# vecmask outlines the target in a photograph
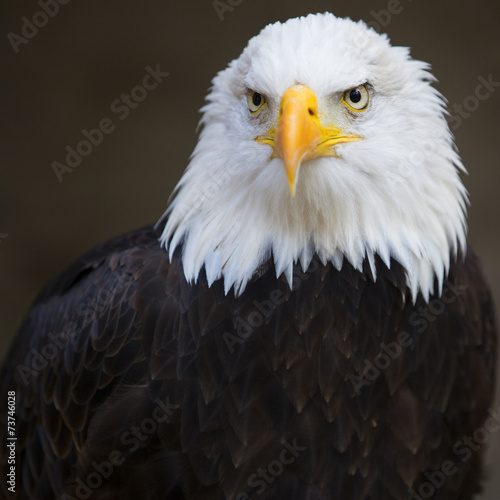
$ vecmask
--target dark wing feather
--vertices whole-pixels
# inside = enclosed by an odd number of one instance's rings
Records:
[[[18,472],[18,498],[51,498],[63,495],[67,484],[78,475],[78,469],[85,470],[87,453],[102,431],[101,422],[106,422],[108,434],[101,446],[109,457],[109,450],[118,449],[120,433],[136,422],[134,405],[144,406],[142,386],[151,378],[145,361],[151,347],[144,345],[144,326],[138,314],[138,303],[149,304],[148,293],[157,298],[165,294],[165,285],[152,282],[152,288],[145,286],[139,295],[139,277],[147,274],[154,276],[167,255],[159,249],[156,232],[150,228],[129,234],[98,247],[78,260],[66,271],[52,281],[38,297],[7,358],[2,371],[2,391],[16,390],[18,430]],[[175,321],[176,311],[171,308],[168,312],[169,322]],[[106,494],[119,496],[111,487]],[[166,488],[175,488],[177,477]],[[135,401],[133,391],[141,387]],[[154,323],[155,313],[147,317]],[[88,457],[92,462],[93,450]],[[2,408],[2,421],[6,411]]]
[[[240,296],[225,295],[222,280],[209,287],[202,272],[196,285],[185,282],[178,251],[171,262],[157,240],[159,232],[147,228],[118,238],[88,253],[47,286],[37,300],[13,346],[2,371],[2,390],[17,390],[19,498],[78,497],[101,466],[101,484],[91,491],[92,498],[121,499],[317,499],[397,500],[409,497],[409,486],[416,489],[427,480],[424,472],[439,469],[445,460],[452,460],[458,469],[434,495],[440,499],[468,499],[477,490],[481,472],[481,451],[462,464],[452,447],[465,435],[470,435],[485,421],[493,392],[496,346],[495,325],[490,294],[476,257],[472,253],[453,263],[443,293],[434,295],[428,304],[419,295],[414,303],[407,288],[404,269],[394,261],[389,269],[376,257],[376,281],[366,261],[362,272],[344,262],[341,272],[315,258],[306,273],[297,265],[291,290],[284,278],[276,280],[272,263],[266,263]],[[6,442],[2,437],[0,456],[4,467]]]

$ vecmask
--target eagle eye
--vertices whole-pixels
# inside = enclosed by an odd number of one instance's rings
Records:
[[[343,94],[342,101],[350,110],[357,112],[362,112],[366,110],[368,106],[370,100],[370,96],[368,88],[366,84],[364,84],[348,90]]]
[[[248,107],[251,113],[254,114],[261,110],[264,105],[266,104],[266,100],[264,95],[263,95],[258,92],[250,90],[247,94],[247,101]]]

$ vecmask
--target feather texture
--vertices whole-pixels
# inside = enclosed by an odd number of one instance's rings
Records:
[[[3,391],[17,390],[19,493],[9,499],[76,498],[88,488],[96,498],[204,499],[279,498],[310,499],[355,498],[361,500],[404,499],[426,479],[425,472],[439,469],[443,462],[451,459],[458,469],[434,495],[439,499],[472,498],[480,477],[481,451],[462,463],[453,446],[481,426],[491,403],[495,357],[494,321],[490,297],[475,256],[469,251],[464,260],[453,261],[442,293],[427,303],[420,294],[413,305],[401,266],[392,260],[390,269],[376,257],[377,280],[369,272],[358,271],[345,261],[340,272],[331,264],[318,264],[304,273],[296,267],[293,287],[274,275],[273,265],[250,281],[239,297],[224,294],[222,279],[209,286],[203,273],[195,286],[185,280],[178,251],[170,261],[158,242],[159,230],[143,229],[114,240],[83,256],[66,272],[55,278],[37,300],[4,366],[1,377]],[[52,360],[43,357],[52,341],[47,332],[66,331]],[[90,311],[79,306],[105,295],[108,299]],[[3,436],[1,460],[4,468],[6,444]],[[106,465],[116,460],[108,477]],[[4,426],[7,409],[0,408]]]

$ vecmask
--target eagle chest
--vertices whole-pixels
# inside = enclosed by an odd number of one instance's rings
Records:
[[[415,462],[415,454],[424,453],[423,439],[433,439],[439,442],[442,437],[435,416],[446,404],[455,374],[460,332],[455,332],[455,339],[431,339],[447,314],[435,314],[430,328],[422,329],[418,310],[430,312],[421,298],[414,305],[407,292],[402,268],[396,264],[389,269],[378,261],[376,281],[366,265],[362,273],[345,262],[341,270],[313,262],[306,273],[296,267],[291,288],[285,279],[276,279],[272,269],[255,278],[239,297],[223,295],[219,281],[209,287],[201,281],[199,293],[185,309],[179,330],[178,343],[180,355],[177,373],[183,373],[182,394],[191,423],[189,436],[184,437],[192,446],[199,446],[207,456],[226,456],[237,469],[251,471],[257,464],[272,460],[287,445],[303,448],[289,467],[311,477],[322,473],[312,466],[316,463],[330,464],[324,475],[331,476],[333,463],[345,475],[368,472],[379,466],[380,458],[394,463],[401,459],[400,474],[411,483],[417,471],[407,465]],[[193,439],[193,422],[199,431]],[[423,375],[428,383],[420,384]]]

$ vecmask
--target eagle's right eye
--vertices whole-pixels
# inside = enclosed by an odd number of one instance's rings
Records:
[[[249,91],[247,95],[247,99],[248,107],[251,113],[254,114],[260,111],[265,104],[266,100],[264,96],[258,92],[254,91]]]

